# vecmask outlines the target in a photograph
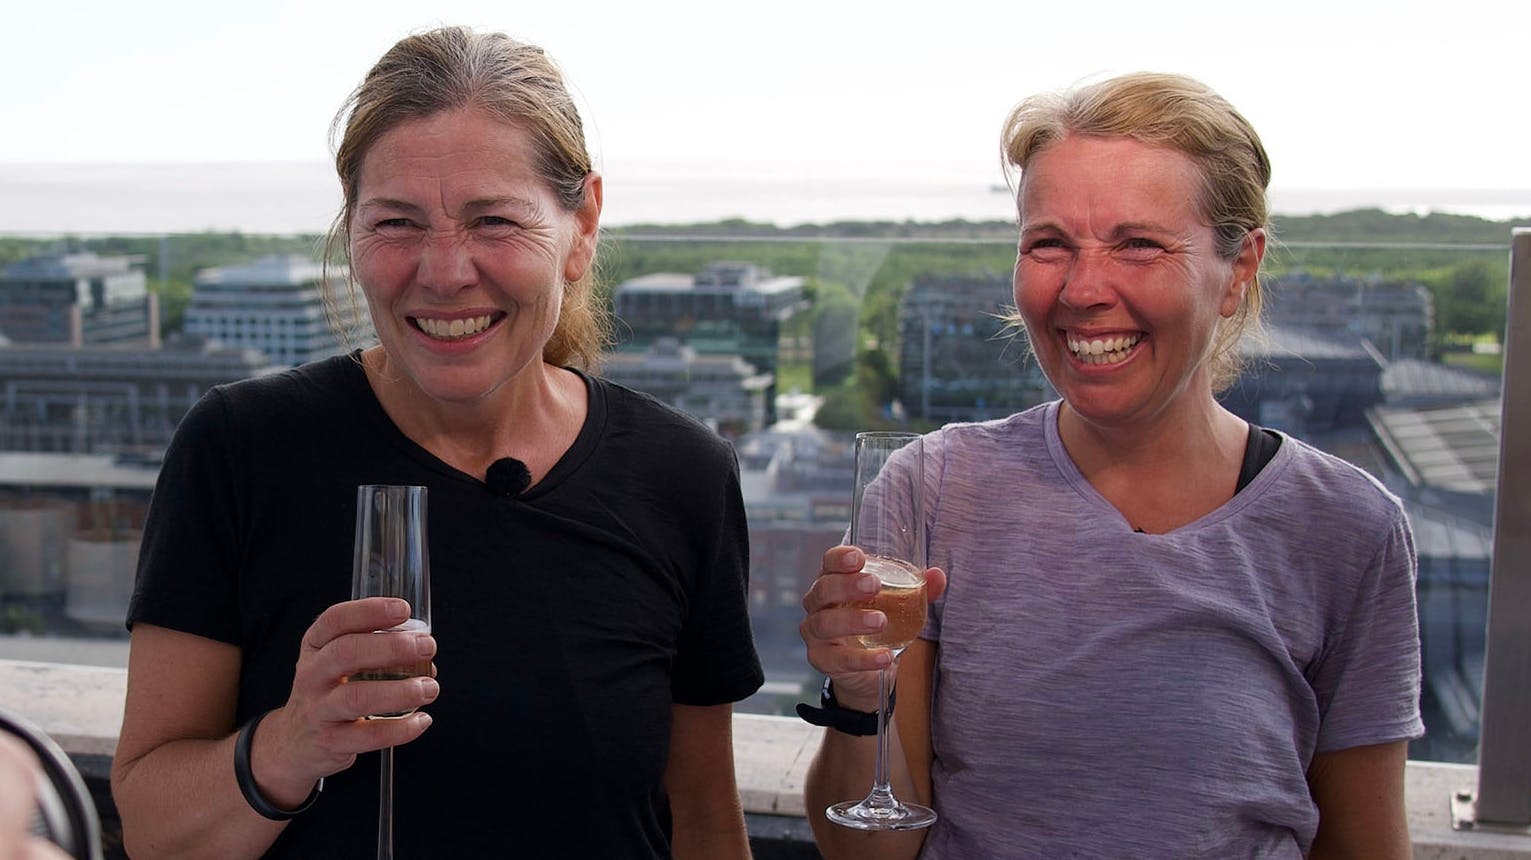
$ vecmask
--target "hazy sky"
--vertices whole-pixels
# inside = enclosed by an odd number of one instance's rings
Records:
[[[1005,112],[1019,97],[1103,74],[1145,68],[1194,74],[1220,90],[1253,121],[1273,155],[1276,185],[1290,188],[1383,187],[1531,188],[1531,86],[1525,63],[1531,31],[1531,3],[1526,0],[1209,2],[1048,2],[775,0],[744,5],[718,0],[484,0],[338,2],[285,0],[232,4],[194,0],[25,0],[11,5],[0,30],[0,162],[320,160],[328,155],[327,130],[334,111],[372,62],[402,34],[445,22],[494,28],[542,45],[560,62],[582,103],[597,156],[608,161],[667,158],[782,161],[924,161],[968,165],[996,165],[996,133]]]

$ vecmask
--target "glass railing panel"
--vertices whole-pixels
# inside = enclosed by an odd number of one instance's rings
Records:
[[[817,688],[797,634],[802,596],[822,552],[843,534],[848,494],[847,432],[872,427],[935,428],[945,423],[1003,416],[1054,396],[1020,339],[1005,323],[1015,254],[1013,222],[982,214],[969,220],[907,219],[782,226],[738,220],[693,225],[612,223],[603,245],[605,296],[623,315],[607,372],[619,381],[663,393],[735,441],[745,473],[753,548],[751,619],[772,684],[742,709],[785,714]],[[1428,735],[1412,749],[1421,758],[1471,762],[1475,754],[1497,459],[1499,375],[1510,221],[1358,212],[1319,218],[1281,216],[1266,269],[1268,338],[1250,344],[1251,370],[1224,398],[1232,409],[1355,462],[1404,499],[1417,537]],[[222,343],[190,336],[186,316],[200,276],[285,254],[314,260],[317,234],[61,234],[0,236],[0,265],[55,252],[92,253],[138,272],[152,300],[128,289],[118,314],[80,320],[86,347],[15,340],[1,349],[0,432],[0,656],[37,656],[39,640],[58,639],[61,659],[117,660],[68,649],[65,638],[119,649],[135,544],[160,455],[182,413],[211,385],[266,372],[295,358],[269,314],[288,311],[310,322],[316,312],[302,295],[276,306],[269,284],[254,297],[264,315],[221,322]],[[707,282],[694,309],[637,287],[660,273]],[[748,263],[749,289],[714,290],[714,263]],[[68,330],[67,315],[0,307],[27,326]],[[304,360],[347,344],[319,339]],[[233,302],[225,288],[210,309]]]

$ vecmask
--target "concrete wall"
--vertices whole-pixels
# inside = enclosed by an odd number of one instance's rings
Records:
[[[0,707],[21,713],[49,733],[78,762],[95,790],[103,787],[121,721],[126,678],[125,670],[0,659]],[[748,818],[757,860],[817,858],[809,839],[802,791],[808,763],[817,748],[821,731],[794,718],[740,715],[734,717],[735,765],[741,799]],[[1531,832],[1508,833],[1452,830],[1451,802],[1454,792],[1475,787],[1476,767],[1411,761],[1407,773],[1406,796],[1415,860],[1531,860]],[[96,791],[106,829],[117,819],[108,793]],[[1195,804],[1194,790],[1187,788],[1186,803]]]

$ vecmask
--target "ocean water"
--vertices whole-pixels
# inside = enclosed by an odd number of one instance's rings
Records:
[[[609,162],[605,166],[605,225],[697,223],[736,218],[785,226],[846,220],[939,221],[952,219],[991,220],[1013,218],[1013,201],[998,170],[934,163],[857,163],[853,164],[679,161]],[[295,163],[107,164],[0,164],[0,234],[149,234],[210,231],[287,234],[323,232],[340,204],[338,185],[329,166],[322,162]],[[1271,190],[1273,209],[1280,214],[1306,214],[1375,207],[1397,212],[1453,212],[1500,220],[1531,215],[1531,190],[1424,189],[1275,189]]]

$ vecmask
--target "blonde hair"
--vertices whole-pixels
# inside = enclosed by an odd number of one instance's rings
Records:
[[[345,200],[324,242],[325,298],[333,320],[336,300],[328,286],[328,272],[339,248],[349,247],[351,218],[357,202],[359,176],[365,157],[380,138],[403,123],[455,109],[475,108],[502,122],[515,124],[531,133],[536,153],[535,170],[565,210],[575,212],[585,204],[587,178],[593,170],[580,116],[558,68],[542,49],[498,33],[478,33],[465,27],[445,27],[403,38],[381,57],[347,99],[332,123],[331,138],[339,137],[334,160]],[[609,313],[597,293],[594,262],[580,280],[566,284],[558,324],[543,350],[543,361],[595,371],[611,330]],[[346,281],[352,303],[356,301],[356,285],[348,270]]]
[[[1002,150],[1008,174],[1023,173],[1037,153],[1069,135],[1124,137],[1181,152],[1194,162],[1201,180],[1197,201],[1200,214],[1214,231],[1216,252],[1225,260],[1237,258],[1251,230],[1270,230],[1267,195],[1271,172],[1270,161],[1255,129],[1229,102],[1201,82],[1182,75],[1140,72],[1124,75],[1064,92],[1037,95],[1020,102],[1007,117],[1002,134]],[[1236,381],[1244,365],[1237,346],[1244,336],[1261,332],[1262,287],[1257,273],[1234,316],[1221,320],[1215,333],[1209,364],[1214,392],[1225,390]]]

